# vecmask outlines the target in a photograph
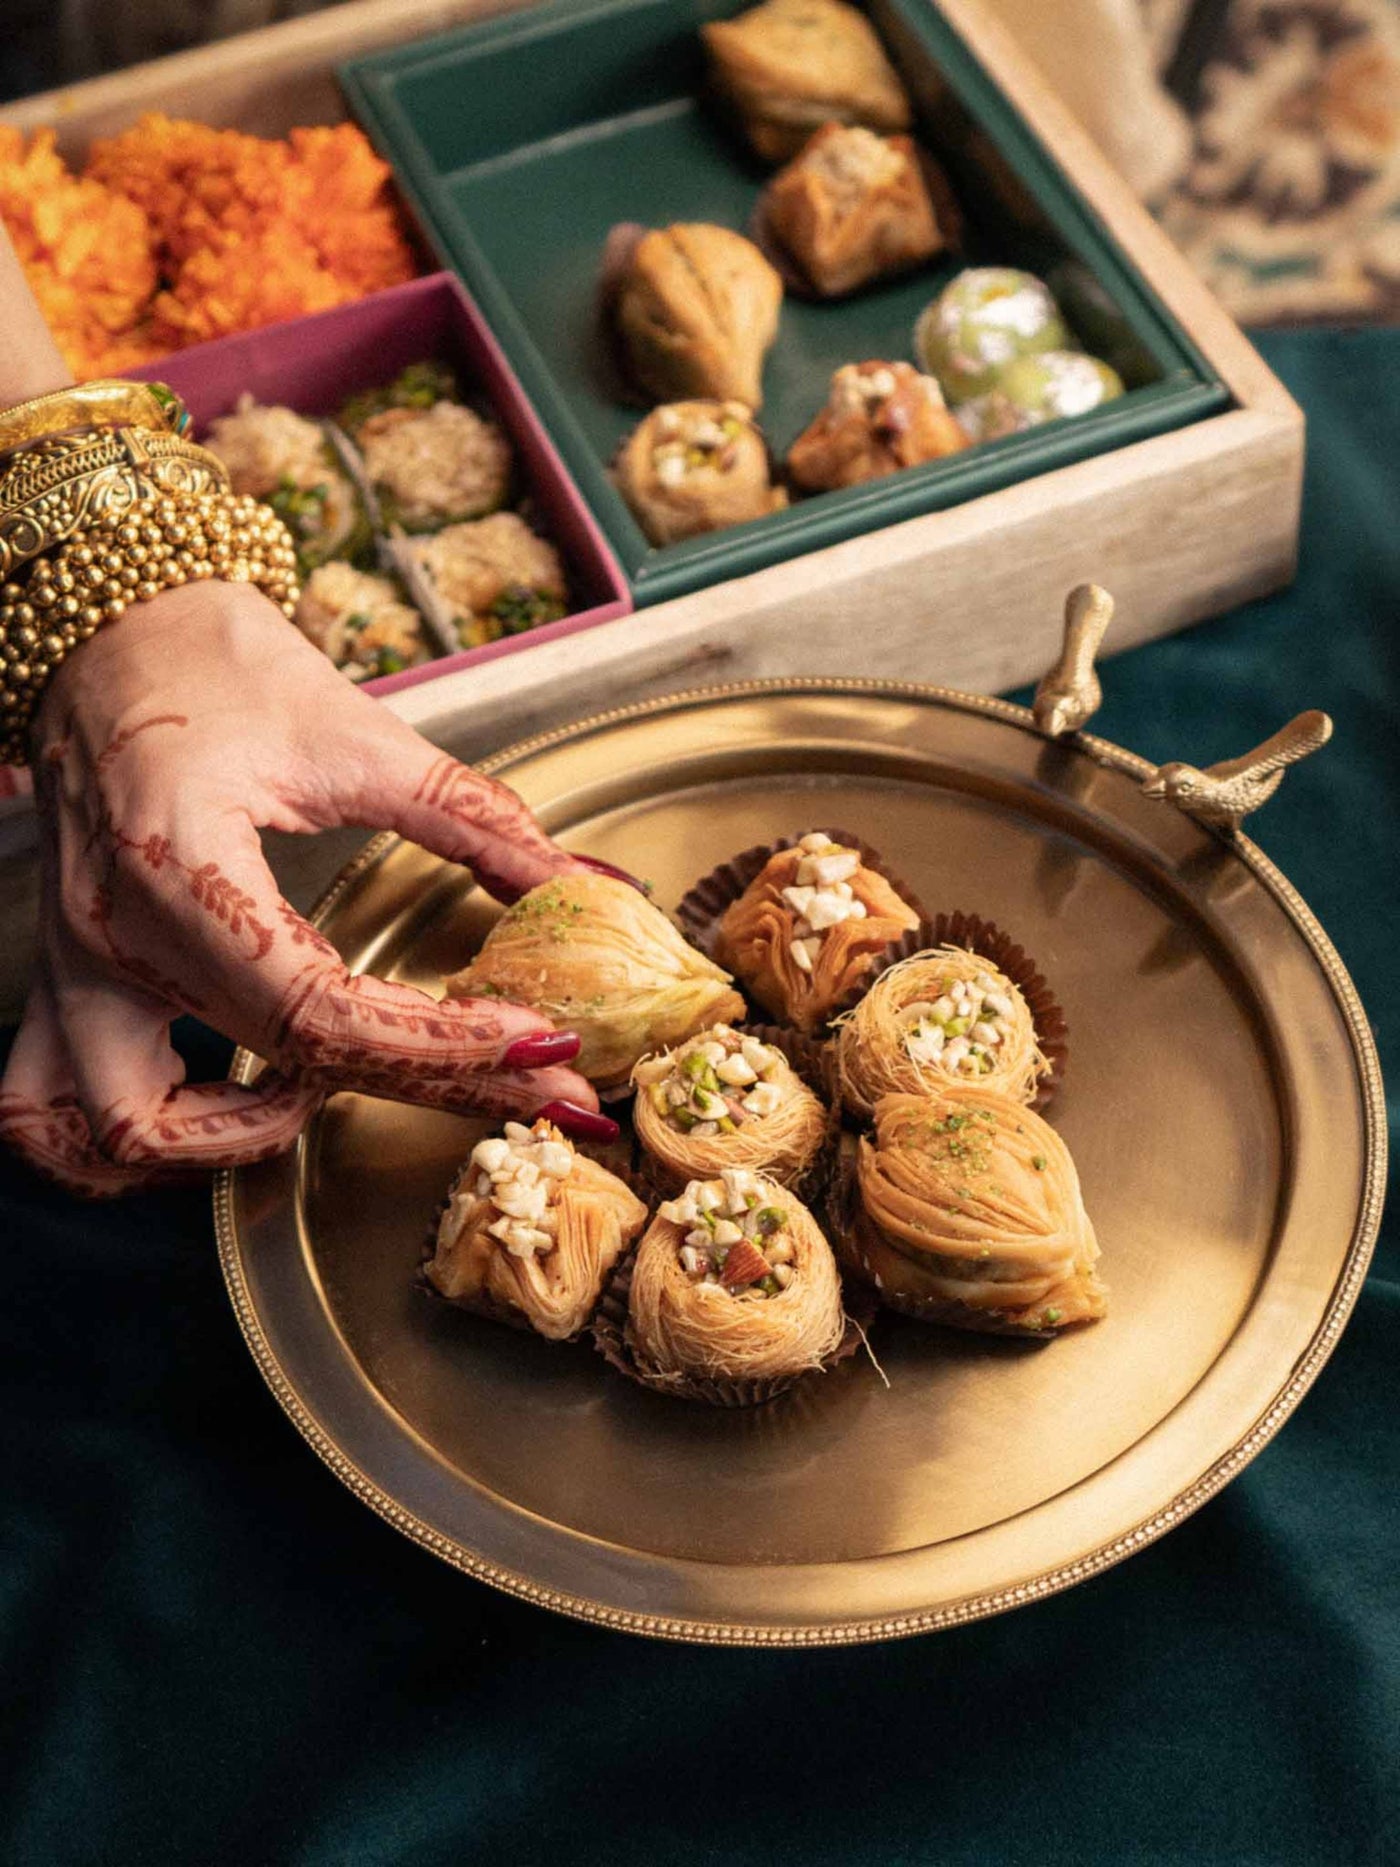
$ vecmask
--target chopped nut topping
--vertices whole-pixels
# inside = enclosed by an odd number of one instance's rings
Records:
[[[734,1132],[750,1119],[760,1119],[775,1112],[782,1098],[778,1080],[783,1062],[781,1052],[725,1025],[704,1036],[690,1041],[666,1057],[638,1067],[635,1079],[656,1110],[673,1129],[702,1138]]]
[[[782,889],[782,896],[794,915],[793,937],[788,948],[794,964],[803,972],[811,975],[818,959],[824,933],[848,919],[867,917],[864,904],[856,899],[849,879],[860,868],[860,852],[837,845],[825,833],[815,832],[803,837],[798,844],[800,856],[794,883]]]
[[[525,1258],[551,1250],[555,1246],[558,1220],[557,1201],[560,1189],[573,1170],[575,1155],[571,1144],[555,1137],[545,1121],[532,1128],[508,1121],[502,1135],[478,1142],[471,1156],[470,1194],[490,1202],[500,1216],[485,1228],[514,1256]]]
[[[916,1064],[936,1065],[946,1072],[974,1078],[992,1071],[993,1054],[1010,1035],[1013,1004],[992,975],[983,972],[971,980],[944,980],[942,995],[933,1001],[919,1000],[903,1008],[900,1017],[905,1051]]]
[[[691,1181],[680,1196],[659,1206],[658,1216],[686,1229],[677,1254],[681,1267],[692,1281],[722,1288],[738,1300],[773,1297],[792,1282],[794,1249],[787,1234],[788,1212],[782,1207],[763,1204],[763,1184],[755,1173],[740,1169],[725,1169],[719,1181]]]
[[[712,415],[708,410],[669,404],[658,409],[653,416],[653,432],[658,438],[652,449],[652,461],[657,476],[663,485],[677,485],[691,472],[704,469],[726,471],[736,463],[736,444],[751,419],[751,411],[741,402],[726,402],[718,405],[718,415]]]

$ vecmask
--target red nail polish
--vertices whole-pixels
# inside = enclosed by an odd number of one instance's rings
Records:
[[[585,856],[577,856],[573,858],[581,865],[597,873],[609,876],[626,883],[645,895],[649,895],[651,891],[648,884],[638,879],[625,870],[602,859]]]
[[[549,1121],[567,1135],[576,1140],[609,1141],[615,1140],[620,1132],[618,1124],[606,1115],[585,1109],[566,1100],[555,1100],[537,1110],[535,1118]]]
[[[510,1045],[501,1058],[501,1066],[510,1068],[531,1069],[568,1063],[577,1056],[581,1048],[581,1039],[576,1033],[566,1031],[542,1033],[521,1038]]]

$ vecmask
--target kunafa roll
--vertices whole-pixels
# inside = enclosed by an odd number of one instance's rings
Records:
[[[701,399],[662,405],[645,418],[621,447],[612,474],[628,506],[651,543],[665,546],[699,534],[760,518],[787,505],[787,494],[773,485],[768,446],[745,403]]]
[[[843,1016],[836,1031],[836,1066],[843,1104],[854,1114],[867,1117],[882,1095],[934,1091],[956,1083],[972,1083],[1022,1103],[1031,1103],[1050,1067],[1039,1045],[1031,1010],[1018,986],[985,957],[964,948],[947,946],[913,955],[882,972],[854,1008]]]
[[[423,1276],[432,1289],[454,1304],[531,1329],[552,1340],[569,1340],[586,1328],[609,1272],[646,1223],[647,1207],[623,1181],[580,1152],[546,1120],[530,1126],[507,1122],[502,1135],[479,1141],[450,1193]]]
[[[1045,1335],[1103,1317],[1107,1295],[1096,1271],[1099,1249],[1069,1150],[1057,1133],[1027,1107],[989,1088],[957,1086],[932,1094],[883,1096],[874,1106],[875,1137],[859,1142],[847,1242],[850,1252],[887,1306],[964,1329],[1003,1334]]]
[[[671,1183],[718,1176],[726,1166],[761,1172],[784,1184],[796,1183],[811,1167],[822,1146],[828,1126],[828,1111],[777,1045],[724,1025],[716,1025],[661,1056],[644,1059],[632,1073],[638,1092],[633,1119],[641,1146]]]
[[[526,894],[500,917],[470,965],[446,981],[449,997],[499,997],[540,1010],[562,1028],[577,1032],[583,1044],[574,1066],[601,1089],[623,1089],[642,1056],[673,1046],[707,1025],[742,1017],[745,1007],[726,970],[689,945],[665,915],[634,887],[611,876],[581,871],[557,876]]]
[[[691,1181],[676,1199],[662,1205],[638,1245],[631,1276],[626,1342],[641,1371],[655,1384],[715,1380],[766,1383],[819,1368],[840,1348],[846,1331],[838,1270],[830,1246],[809,1210],[789,1191],[765,1176],[728,1168],[717,1179]]]
[[[730,905],[720,921],[715,945],[716,955],[775,1018],[809,1034],[819,1030],[831,1013],[842,1005],[886,946],[920,923],[919,911],[902,899],[886,877],[865,862],[859,849],[840,845],[824,832],[810,832],[794,846],[775,851],[739,898]]]

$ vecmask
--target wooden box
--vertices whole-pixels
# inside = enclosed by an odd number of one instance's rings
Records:
[[[1065,592],[1086,578],[1105,584],[1119,600],[1107,653],[1172,631],[1282,585],[1294,570],[1303,451],[1303,416],[1281,385],[979,0],[940,0],[941,12],[1057,162],[1087,208],[1120,244],[1229,389],[1234,407],[1171,431],[645,609],[594,630],[416,685],[385,700],[432,738],[467,757],[582,714],[687,685],[786,674],[911,678],[995,693],[1037,676],[1054,654]],[[348,58],[502,9],[478,0],[353,0],[323,13],[11,105],[0,118],[25,128],[53,125],[66,152],[79,157],[92,137],[126,127],[141,110],[159,109],[268,134],[345,114],[333,69]]]

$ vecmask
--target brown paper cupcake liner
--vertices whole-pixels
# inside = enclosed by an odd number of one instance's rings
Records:
[[[915,156],[933,207],[936,226],[943,237],[943,244],[926,260],[916,260],[880,273],[847,292],[828,295],[819,291],[801,264],[774,229],[771,219],[770,184],[765,186],[755,202],[747,230],[748,236],[779,274],[787,294],[816,303],[838,303],[879,288],[933,264],[960,255],[963,245],[963,218],[946,175],[928,151],[916,143]]]
[[[527,1334],[541,1335],[515,1306],[504,1304],[485,1290],[472,1298],[448,1298],[427,1277],[427,1266],[435,1254],[439,1229],[457,1183],[455,1176],[451,1189],[439,1203],[426,1235],[414,1282],[414,1289],[441,1307],[476,1315]],[[592,1158],[623,1182],[648,1208],[648,1218],[641,1229],[645,1231],[658,1194],[644,1173],[615,1159],[603,1157],[618,1150],[619,1142],[593,1147],[576,1145],[576,1151]],[[559,1344],[579,1342],[589,1335],[598,1306],[597,1302],[582,1327],[569,1337],[557,1338]],[[635,1247],[630,1245],[621,1256],[626,1259]],[[604,1290],[612,1273],[604,1278]],[[539,1337],[554,1342],[556,1338]]]
[[[726,910],[744,893],[774,854],[795,847],[801,835],[822,832],[844,847],[857,849],[863,866],[881,875],[894,891],[924,922],[930,919],[917,894],[899,877],[876,849],[857,834],[816,823],[796,835],[753,846],[721,864],[690,887],[678,904],[674,914],[684,936],[710,959],[715,960],[719,924]],[[868,969],[828,1012],[826,1026],[851,1008],[863,995],[873,974]],[[743,980],[736,978],[735,987],[749,996]],[[888,965],[891,961],[876,953],[874,963]]]
[[[816,1368],[764,1379],[743,1379],[679,1375],[657,1370],[638,1357],[628,1337],[628,1313],[636,1246],[613,1269],[591,1321],[593,1340],[602,1355],[616,1371],[644,1388],[676,1398],[723,1408],[746,1408],[764,1405],[849,1359],[865,1343],[867,1329],[876,1308],[863,1291],[845,1305],[846,1327],[836,1349]]]
[[[1049,1067],[1040,1079],[1031,1107],[1041,1111],[1052,1099],[1064,1080],[1069,1054],[1069,1034],[1065,1013],[1037,964],[1015,940],[991,920],[959,910],[924,919],[918,928],[908,931],[878,958],[865,978],[863,990],[867,990],[890,967],[929,949],[945,946],[965,948],[988,960],[1022,992],[1031,1013],[1037,1041]]]

